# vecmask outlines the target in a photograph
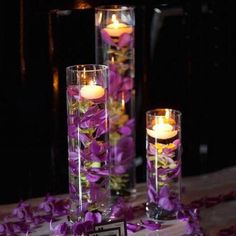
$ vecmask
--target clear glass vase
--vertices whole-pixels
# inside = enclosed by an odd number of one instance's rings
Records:
[[[181,112],[173,109],[155,109],[146,112],[146,148],[147,170],[147,195],[146,212],[148,217],[157,220],[165,220],[176,219],[176,213],[180,206],[181,174],[181,156],[182,152],[181,141]]]
[[[136,148],[135,145],[135,90],[134,86],[135,68],[134,40],[135,26],[135,19],[134,8],[125,6],[115,5],[99,6],[95,8],[96,16],[96,62],[108,65],[109,69],[109,84],[110,88],[109,93],[109,104],[110,126],[109,136],[110,140],[110,155],[112,163],[112,170],[110,184],[112,196],[129,196],[135,193],[135,184],[136,180],[135,165]]]
[[[74,65],[66,68],[67,80],[67,115],[68,137],[68,152],[69,174],[69,194],[71,206],[69,219],[73,222],[87,220],[92,217],[96,219],[96,223],[100,222],[109,218],[110,214],[110,200],[109,177],[110,172],[109,149],[109,135],[108,130],[109,126],[108,111],[108,67],[104,65]]]

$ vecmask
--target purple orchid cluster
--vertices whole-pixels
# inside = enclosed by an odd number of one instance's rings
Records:
[[[112,194],[122,196],[129,195],[135,187],[135,168],[134,164],[135,152],[135,146],[134,127],[135,129],[134,106],[134,34],[133,30],[128,33],[124,32],[119,36],[115,37],[111,37],[105,29],[100,29],[101,42],[103,50],[104,51],[102,61],[109,66],[109,104],[110,126],[109,136],[110,140],[110,155],[112,162],[112,173],[110,181],[110,185],[112,192]]]
[[[165,140],[165,143],[153,138],[148,138],[147,151],[147,184],[148,188],[147,211],[147,215],[151,218],[157,220],[175,219],[177,211],[181,208],[180,203],[180,184],[181,166],[180,149],[181,143],[179,138],[174,137],[172,141]]]
[[[86,99],[80,95],[79,86],[73,86],[75,85],[67,87],[68,127],[68,145],[69,177],[69,191],[71,203],[71,208],[70,217],[72,221],[83,220],[92,214],[95,217],[100,221],[104,218],[109,217],[110,205],[110,197],[109,182],[110,166],[108,152],[109,147],[108,138],[108,116],[105,103],[106,94],[100,98],[96,99]]]

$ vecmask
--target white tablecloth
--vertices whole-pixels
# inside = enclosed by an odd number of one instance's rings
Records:
[[[182,202],[187,204],[194,200],[198,200],[205,197],[216,197],[220,195],[223,195],[236,190],[236,166],[223,169],[219,171],[202,175],[200,176],[186,177],[182,179],[182,186],[185,190],[182,196]],[[236,225],[236,200],[232,201],[222,202],[213,207],[200,209],[201,219],[201,225],[206,236],[215,236],[220,229],[230,227],[228,226]],[[156,232],[145,230],[140,231],[134,234],[140,236],[180,236],[184,235],[185,225],[182,221],[177,221],[171,224],[167,227]],[[137,197],[131,201],[133,205],[138,205],[145,202],[146,196],[146,183],[137,184]],[[0,219],[9,214],[13,208],[17,207],[17,203],[14,204],[0,205]],[[49,235],[49,224],[45,223],[35,232],[29,235],[40,236],[44,236]],[[43,198],[36,198],[27,200],[32,206],[36,206],[42,202]],[[67,194],[57,195],[57,197],[66,198]],[[66,216],[60,220],[62,222],[66,220]],[[134,235],[133,233],[129,233],[129,235]]]

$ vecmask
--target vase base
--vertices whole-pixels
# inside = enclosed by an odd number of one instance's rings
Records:
[[[176,212],[177,211],[169,211],[159,207],[155,204],[154,203],[150,203],[146,205],[146,214],[148,218],[159,221],[165,221],[176,220],[177,217]]]

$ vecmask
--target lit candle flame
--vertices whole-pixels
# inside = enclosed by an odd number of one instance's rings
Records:
[[[112,20],[114,27],[115,28],[119,28],[119,21],[117,19],[115,14],[112,15]]]

